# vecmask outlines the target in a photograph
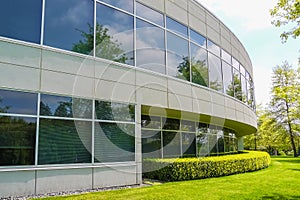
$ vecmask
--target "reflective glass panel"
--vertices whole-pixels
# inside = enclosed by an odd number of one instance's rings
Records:
[[[188,37],[188,28],[184,25],[180,23],[175,20],[172,19],[168,17],[166,19],[166,28],[173,31],[174,32],[181,35],[185,37]]]
[[[217,135],[218,151],[218,153],[219,155],[224,153],[225,151],[224,140],[224,136],[223,131],[219,130],[218,129]]]
[[[167,61],[168,75],[185,80],[190,80],[190,63],[188,55],[188,41],[179,37],[174,34],[168,32],[167,35]]]
[[[14,117],[0,117],[0,166],[17,165],[34,165],[35,156],[36,124],[36,118]]]
[[[239,63],[236,59],[232,57],[232,64],[234,68],[238,71],[239,71]]]
[[[0,36],[8,37],[11,38],[39,44],[40,42],[41,25],[42,11],[42,0],[28,0],[24,1],[16,0],[11,0],[7,1],[1,1],[0,12]]]
[[[85,54],[91,54],[94,48],[94,42],[93,15],[94,11],[93,6],[93,1],[89,0],[47,0],[45,6],[45,14],[44,37],[44,44],[50,46]]]
[[[0,113],[8,113],[21,114],[36,115],[37,113],[37,100],[38,96],[37,94],[24,92],[5,90],[0,90]]]
[[[145,19],[155,23],[160,26],[164,27],[164,15],[144,5],[137,2],[136,5],[136,12],[137,16],[139,16]]]
[[[227,64],[226,62],[222,61],[223,80],[224,89],[225,93],[233,97],[234,97],[234,87],[232,79],[233,79],[232,69],[231,65]]]
[[[180,120],[178,119],[166,118],[162,118],[162,121],[163,129],[168,130],[179,130],[180,128]]]
[[[101,1],[106,3],[115,7],[120,8],[126,11],[133,13],[133,0],[101,0]]]
[[[241,83],[240,74],[235,68],[233,71],[233,76],[234,90],[234,94],[235,98],[239,99],[237,100],[242,100],[242,87]]]
[[[195,122],[191,121],[181,120],[181,130],[184,131],[191,132],[195,132]]]
[[[246,73],[246,72],[245,68],[241,65],[240,66],[240,72],[244,77]]]
[[[223,83],[222,79],[222,75],[221,62],[220,58],[219,58],[214,55],[210,53],[208,54],[209,72],[209,84],[210,88],[211,88],[218,91],[222,92],[223,91],[223,87],[222,83]]]
[[[39,142],[38,163],[42,165],[45,164],[60,164],[83,163],[91,163],[92,137],[92,122],[68,120],[44,119],[40,119]]]
[[[232,60],[231,62],[231,55],[226,52],[225,50],[221,49],[221,54],[223,55],[221,55],[223,60],[227,62],[229,64],[231,64]]]
[[[181,133],[182,143],[182,151],[183,157],[195,157],[196,155],[196,134],[194,133],[183,133],[185,132]]]
[[[100,101],[100,100],[95,102],[95,111],[97,119],[102,120],[122,121],[134,122],[135,120],[135,106],[131,104],[113,103],[115,102]]]
[[[161,127],[161,119],[160,117],[152,116],[142,115],[141,118],[141,124],[142,128],[156,129],[160,129]]]
[[[208,134],[209,147],[210,153],[208,154],[213,155],[217,155],[218,151],[217,147],[218,149],[218,145],[217,136],[216,134]]]
[[[180,156],[181,155],[180,138],[180,133],[178,132],[169,132],[163,131],[163,157],[166,158],[175,158]]]
[[[114,162],[135,161],[135,126],[132,124],[107,123],[102,123],[100,122],[95,124],[95,162]]]
[[[207,47],[208,51],[218,56],[219,58],[220,56],[220,47],[216,45],[216,44],[209,40],[207,40],[208,42],[207,43]]]
[[[161,133],[160,131],[146,130],[142,130],[142,153],[143,153],[142,157],[145,158],[161,158],[161,149],[162,151],[161,144]]]
[[[245,103],[247,103],[247,85],[245,77],[241,75],[241,79],[242,93],[242,101]]]
[[[190,30],[190,40],[196,43],[201,46],[201,47],[206,48],[206,38],[200,34],[195,31],[191,29]]]
[[[134,51],[133,42],[133,16],[127,14],[104,5],[97,3],[97,12],[96,21],[97,25],[96,30],[96,47],[95,52],[97,57],[103,58],[126,64],[133,65],[134,63],[134,56],[133,49]]]
[[[208,132],[207,125],[205,124],[199,124],[199,126],[196,133],[197,151],[197,156],[207,156],[209,152],[209,148],[208,139],[207,130]]]
[[[165,74],[166,73],[165,60],[165,39],[164,30],[158,27],[146,22],[142,20],[137,19],[136,24],[136,44],[137,54],[136,63],[137,67],[138,67]]]
[[[208,87],[208,75],[207,56],[207,51],[204,49],[196,45],[191,43],[191,56],[192,82],[201,85]]]

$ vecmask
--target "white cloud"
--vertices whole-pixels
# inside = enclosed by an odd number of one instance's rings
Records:
[[[272,69],[257,65],[254,69],[254,77],[255,91],[256,103],[265,105],[270,102],[271,84],[271,79]]]

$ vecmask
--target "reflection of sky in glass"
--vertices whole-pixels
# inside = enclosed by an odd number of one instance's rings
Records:
[[[167,29],[174,31],[176,33],[186,37],[188,36],[188,28],[182,24],[168,17],[167,18],[166,25]]]
[[[221,62],[219,58],[214,55],[210,53],[208,55],[209,70],[209,74],[210,88],[214,89],[218,91],[223,91],[222,80]]]
[[[207,51],[204,49],[196,45],[192,44],[191,45],[191,54],[192,60],[198,61],[197,60],[201,61],[205,61],[206,63],[207,59]]]
[[[221,51],[222,55],[222,59],[224,60],[229,64],[231,64],[231,55],[227,53],[227,52],[222,49]]]
[[[232,63],[233,67],[239,71],[239,63],[236,59],[232,57]]]
[[[9,37],[15,39],[17,39],[35,43],[40,43],[40,36],[42,8],[42,0],[28,0],[24,1],[16,0],[10,0],[8,1],[1,1],[0,12],[0,36]]]
[[[7,112],[8,113],[23,114],[36,115],[37,113],[37,94],[23,92],[4,90],[0,90],[0,109],[5,107],[8,106],[9,108]]]
[[[201,46],[201,47],[206,48],[206,38],[200,34],[191,29],[190,30],[190,37],[191,41],[192,41],[196,43]]]
[[[232,81],[232,76],[233,78],[232,71],[232,67],[228,64],[226,62],[222,61],[222,68],[223,74],[223,78],[224,90],[226,94],[228,90],[232,90],[232,88],[229,88],[233,86]]]
[[[245,72],[246,72],[245,68],[241,65],[240,66],[240,73],[245,76]]]
[[[89,25],[93,26],[93,1],[89,0],[47,0],[45,7],[45,21],[44,44],[55,47],[68,50],[72,50],[73,46],[79,42],[80,40],[85,41],[86,38],[83,38],[80,31],[87,33],[89,33]]]
[[[133,13],[133,0],[101,0],[101,1],[116,7],[119,8],[120,8],[126,11]]]
[[[41,101],[44,105],[49,107],[51,112],[51,115],[54,115],[55,112],[61,103],[72,103],[72,98],[70,97],[55,96],[43,94],[41,96]],[[67,111],[70,113],[71,113],[71,110]],[[45,113],[41,113],[42,116]]]
[[[220,56],[220,47],[213,43],[212,41],[208,40],[207,45],[208,52],[209,51],[213,53],[218,56]]]
[[[150,8],[139,3],[138,4],[137,2],[136,7],[137,16],[143,17],[143,18],[155,23],[161,26],[164,26],[164,16],[160,13],[156,11],[155,11]]]

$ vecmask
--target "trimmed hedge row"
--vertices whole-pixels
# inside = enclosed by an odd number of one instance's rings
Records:
[[[177,181],[199,179],[214,177],[225,176],[235,174],[242,173],[259,170],[265,168],[269,167],[271,160],[269,154],[265,152],[252,151],[248,151],[241,154],[221,156],[217,157],[191,158],[165,159],[145,159],[143,162],[143,177],[152,179],[156,179],[164,181]]]

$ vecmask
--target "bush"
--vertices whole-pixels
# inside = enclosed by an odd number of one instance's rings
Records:
[[[199,179],[207,178],[212,177],[227,176],[228,175],[242,173],[259,170],[265,168],[269,167],[271,160],[269,154],[265,152],[250,151],[245,152],[241,154],[220,156],[218,157],[190,158],[166,159],[145,159],[143,162],[143,177],[152,179],[156,179],[164,181],[177,181]]]

